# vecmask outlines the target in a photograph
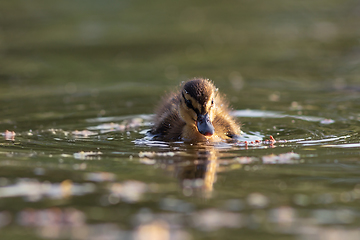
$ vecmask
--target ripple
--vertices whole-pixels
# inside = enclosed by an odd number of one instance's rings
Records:
[[[298,119],[310,122],[319,122],[325,124],[330,124],[335,123],[335,121],[331,119],[324,118],[311,116],[298,115],[294,115],[284,114],[281,112],[274,111],[254,110],[236,110],[231,112],[231,115],[235,117],[240,117],[261,118],[291,118]]]
[[[334,137],[326,138],[322,139],[312,140],[298,141],[297,143],[303,144],[304,146],[319,145],[326,142],[329,142],[341,140],[352,137],[349,135],[344,135],[346,136]]]
[[[92,123],[109,122],[114,122],[128,120],[133,119],[140,118],[144,120],[150,121],[154,115],[152,114],[140,114],[136,115],[132,115],[120,116],[116,116],[102,117],[92,118],[86,119],[86,122]]]
[[[360,148],[360,143],[349,143],[347,144],[330,145],[323,145],[323,147],[338,148]]]

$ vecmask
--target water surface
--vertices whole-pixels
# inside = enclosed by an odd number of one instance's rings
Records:
[[[54,3],[18,1],[2,3],[0,50],[0,236],[5,239],[240,239],[360,239],[360,173],[359,156],[360,138],[359,29],[360,6],[355,1],[329,1],[320,4],[309,1],[294,3],[279,0],[272,3],[263,2],[233,1],[231,6],[216,2],[190,1],[181,3],[130,1],[100,3],[84,1]],[[174,90],[182,81],[197,76],[211,78],[233,107],[232,115],[242,124],[243,142],[228,144],[193,144],[153,141],[145,134],[151,127],[153,110],[164,93]],[[271,135],[276,139],[275,143],[268,142]]]

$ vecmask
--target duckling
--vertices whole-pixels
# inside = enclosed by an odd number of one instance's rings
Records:
[[[188,142],[196,142],[217,141],[233,139],[240,135],[240,128],[233,118],[229,115],[229,111],[227,105],[222,99],[213,83],[209,79],[195,78],[184,83],[181,87],[179,93],[173,93],[163,99],[163,103],[157,109],[154,120],[154,125],[150,131],[154,135],[156,139],[170,141],[182,140]]]

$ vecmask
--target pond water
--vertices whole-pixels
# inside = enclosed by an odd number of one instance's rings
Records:
[[[129,1],[99,3],[95,1],[64,1],[53,3],[38,1],[12,1],[1,3],[0,62],[0,239],[240,239],[360,239],[360,70],[360,27],[360,4],[354,1],[328,1],[319,3],[304,1],[297,3],[277,0],[271,2],[231,1],[231,5],[209,1],[185,1],[181,3]],[[225,95],[233,108],[232,115],[242,124],[243,142],[224,144],[194,144],[154,141],[145,134],[151,128],[154,109],[166,92],[172,91],[183,81],[197,76],[209,77]],[[272,135],[277,142],[268,141]]]

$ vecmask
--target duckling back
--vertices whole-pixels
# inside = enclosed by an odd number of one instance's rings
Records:
[[[182,131],[183,127],[185,126],[185,122],[180,118],[179,113],[179,100],[180,102],[179,96],[175,95],[176,94],[171,94],[162,100],[162,102],[157,109],[155,114],[154,121],[154,125],[152,129],[151,128],[151,133],[155,135],[156,138],[164,140],[177,140],[181,139]]]

